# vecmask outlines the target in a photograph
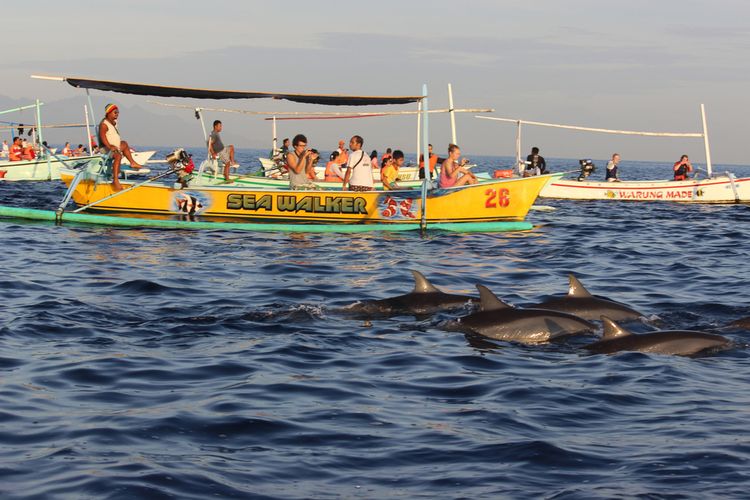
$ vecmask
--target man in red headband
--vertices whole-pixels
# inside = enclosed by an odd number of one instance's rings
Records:
[[[119,116],[119,108],[114,104],[108,104],[105,108],[105,118],[99,123],[99,140],[101,147],[111,152],[113,157],[112,173],[113,177],[112,187],[116,191],[121,191],[122,187],[119,181],[120,166],[123,153],[130,163],[131,167],[135,169],[139,169],[143,167],[133,159],[130,148],[127,142],[121,139],[118,131],[116,127],[116,123]]]

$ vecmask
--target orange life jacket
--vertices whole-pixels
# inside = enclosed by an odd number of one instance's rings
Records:
[[[19,161],[21,160],[22,150],[21,146],[13,145],[10,147],[9,154],[9,161]]]
[[[429,159],[429,168],[431,173],[433,173],[438,160],[438,156],[435,154],[430,154]],[[424,167],[424,163],[423,156],[422,154],[419,164],[419,167],[422,168]]]
[[[27,146],[27,147],[23,149],[22,157],[27,160],[31,160],[35,158],[35,154],[32,147],[31,146]]]

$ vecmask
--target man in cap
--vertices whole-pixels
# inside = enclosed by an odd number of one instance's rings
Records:
[[[105,106],[105,118],[99,123],[99,140],[101,147],[110,152],[113,158],[112,171],[113,179],[112,186],[115,191],[121,191],[122,187],[119,181],[120,166],[123,154],[128,160],[132,168],[137,169],[143,168],[133,159],[130,148],[127,142],[121,139],[118,131],[116,127],[116,123],[119,116],[119,110],[116,105],[110,103]]]

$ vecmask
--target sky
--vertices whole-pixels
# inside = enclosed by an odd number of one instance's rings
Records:
[[[130,1],[43,0],[1,12],[6,49],[0,65],[0,110],[42,99],[45,123],[82,122],[85,92],[60,82],[32,80],[30,74],[69,76],[191,87],[279,92],[373,95],[419,95],[427,84],[429,108],[447,108],[447,84],[452,84],[455,107],[495,109],[489,116],[624,130],[700,132],[700,104],[705,103],[713,163],[750,165],[744,149],[750,129],[745,122],[750,110],[750,3],[740,0],[631,0],[627,2],[592,0],[337,1]],[[152,98],[91,91],[97,121],[109,101],[120,105],[120,133],[133,145],[196,147],[203,143],[203,133],[191,110],[163,107],[151,102],[264,111],[365,111],[361,108],[318,107],[271,100],[209,100]],[[616,151],[626,160],[670,161],[687,152],[697,164],[705,160],[701,139],[627,137],[526,126],[522,130],[523,155],[535,145],[549,158],[606,158]],[[365,137],[365,150],[392,148],[416,150],[416,120],[413,116],[346,120],[279,122],[279,138],[305,133],[311,146],[326,151],[355,133]],[[465,155],[515,155],[515,125],[457,115],[457,140]],[[223,142],[249,148],[271,148],[271,124],[259,117],[206,111],[206,121],[224,121]],[[452,137],[448,115],[429,116],[430,141],[440,154]],[[84,133],[70,130],[49,130],[50,142],[83,142]],[[31,111],[20,115],[0,115],[0,120],[34,121]],[[366,111],[414,109],[410,106],[370,108]]]

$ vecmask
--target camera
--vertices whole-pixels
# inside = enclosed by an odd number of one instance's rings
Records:
[[[580,170],[580,174],[577,180],[580,182],[584,180],[596,170],[596,167],[593,162],[589,159],[579,159]]]

